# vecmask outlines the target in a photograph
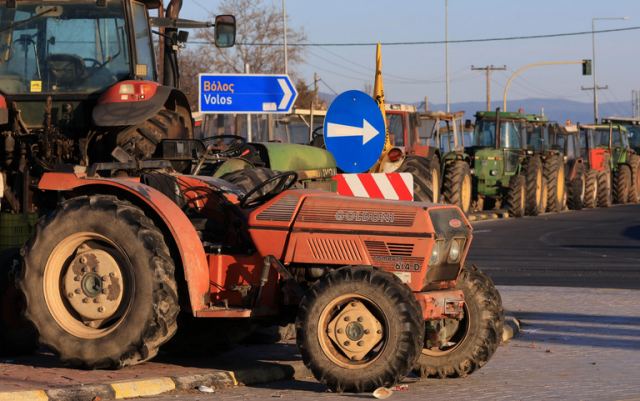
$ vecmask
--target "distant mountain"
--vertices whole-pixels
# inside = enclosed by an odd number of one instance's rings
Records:
[[[524,109],[528,113],[539,113],[543,110],[545,115],[551,120],[563,123],[568,119],[574,122],[579,122],[588,123],[593,121],[593,104],[586,102],[580,102],[562,99],[549,99],[531,98],[529,99],[511,100],[508,102],[509,110],[514,111],[520,108]],[[601,117],[614,116],[630,116],[632,112],[631,107],[631,101],[627,102],[607,102],[599,104],[599,113]],[[462,110],[466,112],[466,118],[472,119],[475,112],[480,110],[484,110],[486,106],[485,101],[466,102],[452,103],[451,108],[452,111]],[[337,96],[332,94],[320,93],[318,96],[329,104]],[[429,104],[430,110],[443,110],[447,107],[443,104]],[[496,100],[492,102],[493,109],[501,105],[501,102]],[[423,103],[417,103],[407,102],[423,109]],[[404,103],[402,102],[390,101],[387,103]]]

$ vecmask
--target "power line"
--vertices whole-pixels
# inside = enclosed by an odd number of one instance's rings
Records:
[[[431,45],[454,44],[505,41],[552,38],[578,36],[617,32],[640,30],[640,26],[634,26],[632,27],[620,28],[591,31],[582,31],[561,33],[515,36],[487,38],[480,38],[442,41],[413,41],[391,42],[380,42],[384,46],[410,46]],[[369,46],[375,46],[379,42],[344,42],[342,43],[288,43],[288,46],[307,47],[346,47]],[[283,46],[283,43],[243,42],[238,42],[237,45],[248,46]],[[188,44],[195,45],[210,45],[212,42],[204,41],[196,41]]]

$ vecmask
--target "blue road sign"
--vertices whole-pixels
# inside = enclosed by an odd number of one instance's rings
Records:
[[[331,104],[326,115],[324,125],[324,136],[326,147],[334,156],[338,167],[347,173],[359,173],[369,170],[379,159],[385,143],[385,124],[384,119],[376,101],[364,92],[352,90],[340,94]]]
[[[236,113],[240,114],[283,113],[289,113],[298,95],[296,89],[287,75],[230,74],[199,74],[199,110],[204,113]]]

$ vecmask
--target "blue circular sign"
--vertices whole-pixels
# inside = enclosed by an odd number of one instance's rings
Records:
[[[385,144],[385,122],[378,105],[372,97],[361,91],[352,90],[340,94],[331,104],[326,115],[324,125],[324,137],[326,148],[334,155],[338,168],[347,173],[358,173],[368,171],[379,160]]]

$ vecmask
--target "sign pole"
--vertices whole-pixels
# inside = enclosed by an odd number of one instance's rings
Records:
[[[251,114],[247,114],[247,142],[252,142],[252,121]],[[250,67],[249,63],[245,63],[245,73],[248,74],[250,73]]]

